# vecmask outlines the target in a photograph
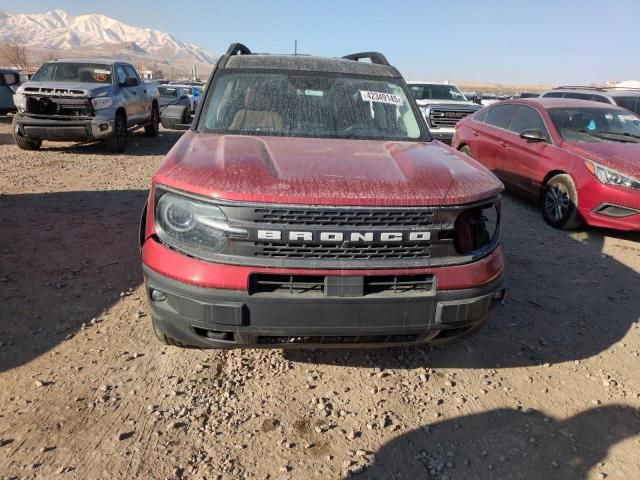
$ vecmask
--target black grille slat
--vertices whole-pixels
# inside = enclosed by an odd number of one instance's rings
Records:
[[[310,210],[306,209],[277,209],[255,208],[254,223],[266,225],[291,226],[310,225],[340,227],[394,227],[411,225],[412,226],[430,226],[434,224],[435,211],[429,209],[421,210],[349,210],[327,209]]]
[[[305,245],[286,243],[255,242],[255,256],[260,257],[283,258],[330,259],[388,259],[392,258],[405,259],[430,258],[430,245],[426,244],[374,245],[349,245],[303,244]]]

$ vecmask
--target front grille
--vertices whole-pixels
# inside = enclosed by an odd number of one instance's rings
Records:
[[[88,116],[93,115],[94,111],[91,103],[88,98],[49,97],[35,97],[29,96],[27,99],[27,112],[35,115],[58,116]]]
[[[429,226],[433,224],[435,213],[432,209],[397,209],[393,210],[377,209],[340,209],[334,208],[330,209],[278,208],[255,208],[254,222],[262,225],[297,226],[306,225],[340,227],[376,227],[417,226]]]
[[[452,110],[441,108],[431,109],[429,116],[429,120],[432,128],[451,128],[455,126],[457,122],[472,113],[472,111],[456,110]]]
[[[435,290],[435,280],[433,274],[395,275],[380,275],[349,277],[306,275],[252,274],[249,280],[249,291],[250,295],[259,294],[283,294],[311,296],[346,296],[329,292],[340,292],[340,285],[348,282],[349,286],[346,290],[350,296],[383,295],[420,295],[429,294]],[[354,295],[353,291],[359,291],[362,295]],[[330,290],[331,286],[335,287]]]
[[[348,245],[340,244],[336,245],[322,244],[305,244],[254,242],[254,256],[264,258],[303,259],[332,260],[377,260],[400,259],[424,259],[430,257],[430,244],[404,244]]]
[[[336,344],[381,343],[406,343],[418,341],[418,334],[399,334],[397,335],[375,335],[353,336],[260,336],[256,339],[258,344],[268,344],[272,345],[283,344]]]

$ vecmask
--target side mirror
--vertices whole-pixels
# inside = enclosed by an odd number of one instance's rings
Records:
[[[530,129],[523,131],[519,136],[529,142],[545,142],[548,140],[539,129]]]
[[[120,85],[124,87],[129,87],[138,86],[139,84],[138,80],[135,78],[131,77],[127,77],[123,83]]]

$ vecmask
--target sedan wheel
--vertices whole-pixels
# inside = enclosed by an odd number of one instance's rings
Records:
[[[578,199],[576,188],[570,176],[566,174],[559,174],[551,178],[544,187],[541,196],[541,206],[544,219],[550,225],[556,228],[565,229],[571,229],[575,228],[581,224],[579,213],[577,209]]]

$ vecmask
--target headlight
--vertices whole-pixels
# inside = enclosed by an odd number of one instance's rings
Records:
[[[98,110],[108,108],[112,106],[112,98],[110,97],[95,97],[97,98],[92,98],[91,102],[95,110]]]
[[[230,226],[225,215],[220,208],[214,205],[178,195],[170,192],[161,193],[155,209],[155,227],[158,237],[167,244],[188,254],[205,259],[212,254],[219,252],[225,245],[229,237],[244,238],[248,235],[246,230]]]
[[[594,162],[585,160],[585,166],[601,183],[609,185],[614,185],[632,189],[640,190],[640,180],[630,176],[623,174]]]
[[[454,223],[454,238],[456,251],[460,254],[469,254],[478,251],[496,242],[499,234],[500,210],[500,204],[499,200],[497,202],[467,209],[460,213]]]
[[[22,112],[26,109],[26,98],[27,97],[22,94],[14,94],[13,96],[13,100],[16,107],[16,108]]]

